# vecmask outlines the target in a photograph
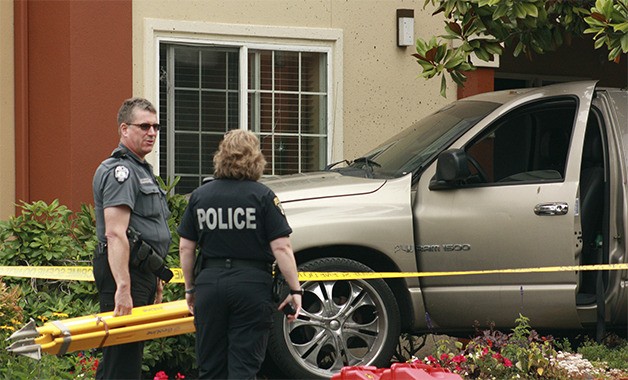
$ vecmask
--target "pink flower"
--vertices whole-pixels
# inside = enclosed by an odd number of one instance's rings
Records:
[[[169,378],[169,376],[164,372],[166,371],[160,371],[156,373],[154,379],[152,380],[168,380]]]
[[[184,379],[185,377],[185,376],[179,373],[177,373],[176,378],[176,380]]]
[[[482,355],[487,355],[489,351],[489,348],[488,347],[484,347],[482,351]]]

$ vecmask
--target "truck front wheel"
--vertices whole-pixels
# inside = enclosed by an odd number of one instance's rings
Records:
[[[302,284],[304,291],[302,312],[297,320],[290,324],[280,313],[275,316],[269,343],[268,352],[272,359],[286,376],[293,378],[328,378],[345,366],[368,365],[387,367],[398,341],[400,330],[400,319],[398,306],[395,297],[385,281],[380,279],[372,280],[353,279],[340,281],[310,281]],[[372,272],[372,269],[356,261],[342,258],[322,258],[305,263],[299,267],[299,271],[318,272],[330,271],[351,272]]]

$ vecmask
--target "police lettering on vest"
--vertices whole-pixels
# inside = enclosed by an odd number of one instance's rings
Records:
[[[256,219],[255,208],[251,207],[244,208],[240,207],[234,208],[228,207],[230,208],[219,208],[197,209],[197,217],[200,231],[206,228],[210,230],[231,230],[235,229],[239,230],[256,228]]]

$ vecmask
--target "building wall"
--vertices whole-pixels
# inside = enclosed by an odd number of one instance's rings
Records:
[[[14,37],[13,30],[13,1],[0,1],[0,124],[0,220],[5,220],[14,213],[15,185],[14,106],[14,76],[13,41]]]
[[[432,9],[423,10],[424,0],[351,0],[347,1],[327,0],[244,0],[234,1],[212,0],[192,0],[181,2],[156,0],[152,1],[133,1],[133,89],[152,100],[157,98],[155,84],[149,82],[152,76],[144,74],[146,70],[154,71],[154,51],[146,51],[147,38],[153,38],[147,31],[145,25],[151,20],[196,22],[204,25],[195,27],[201,30],[215,24],[271,26],[285,28],[312,28],[316,32],[326,29],[341,31],[342,56],[340,60],[343,78],[340,86],[342,93],[332,94],[336,99],[334,112],[340,112],[333,129],[343,131],[334,141],[332,161],[344,158],[352,158],[365,152],[422,117],[456,98],[455,87],[451,86],[447,100],[439,96],[439,80],[426,81],[418,77],[419,72],[418,65],[411,55],[414,51],[414,47],[399,48],[396,42],[396,9],[415,9],[415,37],[427,37],[436,30],[441,30],[443,26],[442,18],[431,17]],[[189,38],[199,38],[198,34],[189,32]]]
[[[16,50],[15,68],[17,106],[15,115],[16,173],[15,200],[30,202],[41,200],[49,203],[56,199],[76,212],[83,203],[92,203],[91,179],[98,164],[109,155],[118,142],[116,113],[123,99],[132,95],[131,0],[117,1],[98,0],[88,1],[42,1],[16,0]]]

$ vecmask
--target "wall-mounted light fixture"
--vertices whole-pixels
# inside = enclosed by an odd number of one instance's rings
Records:
[[[414,9],[397,9],[397,45],[400,47],[410,46],[414,45]]]

